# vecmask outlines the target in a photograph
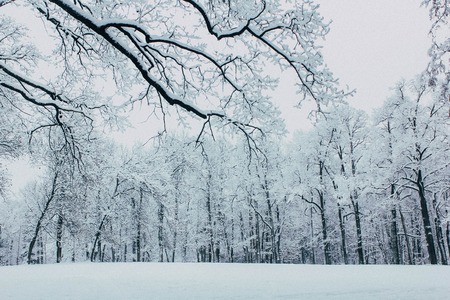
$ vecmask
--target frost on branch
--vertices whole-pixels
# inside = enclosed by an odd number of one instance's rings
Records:
[[[49,81],[43,79],[39,69],[40,63],[44,62],[48,63],[35,47],[27,42],[26,31],[9,18],[3,16],[0,20],[0,105],[3,113],[17,117],[15,130],[19,129],[29,132],[29,142],[42,132],[48,140],[57,136],[61,144],[60,149],[68,152],[73,157],[79,159],[81,155],[78,143],[83,139],[88,138],[93,129],[94,115],[93,110],[106,112],[108,107],[100,105],[98,99],[96,104],[91,103],[95,95],[88,86],[83,84],[83,80],[76,80],[73,75],[67,74],[58,78],[58,74],[54,74],[55,78]]]
[[[53,27],[58,34],[60,63],[66,68],[78,70],[80,77],[83,72],[92,76],[111,76],[121,92],[129,96],[128,105],[140,99],[161,110],[162,116],[169,112],[169,106],[174,106],[205,120],[205,126],[213,120],[224,126],[231,124],[248,133],[257,128],[266,131],[281,132],[283,127],[277,117],[280,113],[267,93],[276,87],[279,74],[290,74],[287,79],[296,82],[300,100],[292,106],[306,99],[314,99],[318,108],[330,101],[341,99],[342,94],[337,88],[332,75],[325,66],[316,41],[324,37],[328,30],[328,25],[323,20],[312,1],[297,3],[290,1],[199,1],[187,0],[179,1],[163,0],[156,2],[150,1],[95,1],[48,0],[30,2],[40,16]]]
[[[444,96],[448,97],[449,89],[448,85],[450,81],[450,71],[449,67],[450,63],[450,38],[449,31],[450,9],[450,1],[448,0],[439,1],[423,0],[421,4],[429,8],[429,14],[432,25],[430,31],[430,35],[432,39],[432,43],[429,52],[430,60],[428,68],[428,71],[431,77],[430,80],[430,85],[438,85],[440,80],[442,81],[444,87],[443,91],[445,92]]]

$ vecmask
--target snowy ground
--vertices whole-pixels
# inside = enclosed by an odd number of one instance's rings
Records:
[[[243,264],[163,264],[151,263],[101,264],[86,263],[74,264],[0,267],[0,299],[43,299],[47,300],[60,299],[239,299],[399,299],[450,299],[450,267],[442,266],[330,266]]]

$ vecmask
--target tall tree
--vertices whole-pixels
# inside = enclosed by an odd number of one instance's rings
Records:
[[[423,229],[430,263],[434,264],[438,263],[438,254],[436,249],[437,241],[433,224],[437,212],[432,209],[432,201],[434,191],[443,189],[447,181],[446,176],[449,166],[445,158],[448,154],[448,120],[446,115],[448,110],[448,102],[442,99],[440,91],[429,91],[422,77],[409,83],[402,82],[397,85],[395,95],[386,104],[385,111],[390,113],[384,114],[383,123],[394,138],[390,140],[392,151],[396,161],[390,161],[394,166],[393,170],[396,177],[396,181],[391,181],[390,189],[393,189],[393,195],[405,189],[414,191],[418,201]]]
[[[94,92],[96,84],[108,77],[116,83],[118,93],[127,98],[124,105],[131,105],[136,101],[145,101],[165,117],[169,106],[175,106],[178,112],[186,111],[208,124],[216,120],[223,126],[230,125],[250,135],[255,129],[274,130],[272,119],[278,112],[264,91],[274,87],[278,78],[271,76],[272,68],[291,69],[295,75],[301,97],[315,100],[319,108],[332,100],[340,99],[342,94],[337,88],[331,74],[325,66],[316,41],[328,33],[328,26],[318,12],[318,6],[311,1],[296,3],[289,1],[269,2],[262,0],[243,5],[237,1],[221,1],[167,0],[156,3],[129,1],[99,4],[93,1],[75,2],[63,0],[35,1],[17,0],[2,2],[1,8],[8,14],[18,10],[33,9],[52,32],[51,39],[55,46],[54,56],[44,57],[22,35],[21,29],[10,18],[2,17],[0,25],[8,30],[1,38],[3,48],[0,65],[0,89],[4,94],[8,93],[45,112],[50,122],[40,126],[61,128],[69,145],[76,141],[75,130],[84,122],[86,126],[93,126],[97,114],[116,121],[113,101]],[[35,80],[38,64],[54,63],[57,75],[41,81]],[[19,8],[13,3],[24,4]],[[73,151],[78,154],[75,145]]]

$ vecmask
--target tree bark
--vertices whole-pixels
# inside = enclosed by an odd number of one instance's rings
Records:
[[[100,255],[101,253],[97,253],[95,250],[96,246],[97,246],[100,240],[102,228],[103,228],[107,215],[104,215],[101,222],[95,235],[95,239],[92,248],[91,255],[90,259],[92,263],[93,262],[96,260],[97,256],[97,254]],[[101,247],[101,243],[100,241],[100,245]],[[101,250],[97,250],[99,251],[101,252]],[[96,248],[99,249],[101,248]],[[100,256],[99,257],[100,259]]]
[[[363,242],[362,235],[361,222],[359,209],[359,205],[357,199],[357,195],[355,191],[355,199],[354,197],[350,197],[353,208],[353,210],[355,217],[355,222],[357,237],[357,243],[358,263],[360,264],[364,264],[364,255]]]
[[[58,216],[56,232],[56,263],[60,263],[62,260],[62,243],[63,223],[63,219],[61,214],[58,215]]]
[[[450,258],[450,221],[447,221],[446,232],[447,244],[448,250],[448,254]]]
[[[174,220],[175,224],[174,229],[172,245],[172,249],[171,262],[175,262],[175,257],[176,253],[177,243],[179,216],[179,209],[178,192],[177,195],[175,197],[175,210],[174,215],[175,213]],[[178,190],[178,186],[177,184],[177,188]]]
[[[341,207],[339,203],[337,203],[338,210],[339,224],[340,231],[341,235],[341,248],[343,256],[344,262],[344,264],[348,264],[348,257],[346,243],[346,239],[345,226],[343,222],[343,218],[342,213],[343,208]]]
[[[31,240],[28,248],[27,259],[27,263],[30,264],[32,263],[33,249],[37,240],[42,224],[42,222],[49,208],[51,203],[55,197],[56,191],[56,186],[58,175],[57,171],[53,179],[52,188],[50,195],[47,200],[42,211],[37,223],[35,227],[34,234]]]
[[[331,263],[331,253],[330,244],[328,240],[328,234],[327,230],[326,219],[324,203],[324,196],[322,192],[319,192],[319,200],[321,208],[320,214],[321,218],[322,232],[322,236],[324,248],[324,254],[325,264],[330,265]]]
[[[436,216],[434,220],[435,229],[436,233],[436,237],[440,255],[442,265],[446,265],[448,264],[447,259],[447,257],[445,249],[445,241],[442,228],[442,222],[441,222],[439,209],[437,203],[437,196],[438,195],[434,194],[433,201],[433,206]]]
[[[406,224],[404,216],[400,207],[399,206],[400,221],[401,219],[402,228],[404,233],[407,250],[408,262],[411,266],[413,263],[412,254],[411,250],[411,246],[409,236],[407,230]]]
[[[311,207],[310,210],[310,220],[311,238],[311,252],[312,264],[316,264],[315,250],[314,243],[314,238],[315,234],[314,231],[313,214],[313,207]]]
[[[139,204],[137,208],[137,219],[136,238],[136,260],[137,262],[141,262],[141,252],[142,232],[141,228],[142,226],[142,211],[143,193],[143,189],[141,188],[140,187]]]
[[[164,207],[162,203],[159,203],[158,212],[158,237],[159,257],[159,262],[163,262],[164,260],[164,234],[163,230],[164,214]]]
[[[429,257],[430,264],[438,264],[436,249],[435,250],[434,237],[432,231],[430,215],[429,214],[427,202],[425,193],[425,189],[423,180],[422,176],[422,172],[419,168],[417,175],[417,179],[416,184],[418,188],[422,218],[424,229]]]
[[[395,207],[391,209],[391,218],[390,233],[391,263],[394,264],[398,264],[400,263],[398,241],[397,211]]]

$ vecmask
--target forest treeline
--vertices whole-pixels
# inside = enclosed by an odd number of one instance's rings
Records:
[[[448,23],[450,7],[448,1],[419,0],[417,4],[427,7],[431,21],[429,63],[417,79],[398,83],[382,107],[371,116],[348,106],[345,99],[354,92],[343,89],[323,60],[321,43],[330,29],[330,23],[320,15],[320,6],[313,1],[265,0],[248,1],[190,0],[130,1],[0,0],[0,265],[35,264],[72,261],[119,262],[133,261],[345,264],[447,264],[450,257],[450,157],[449,136],[450,88]],[[109,135],[116,130],[127,129],[132,121],[124,115],[139,106],[150,120],[160,120],[159,128],[149,128],[147,139],[158,132],[157,137],[130,149],[120,145]],[[313,129],[287,137],[278,104],[297,107],[308,100],[316,107],[311,113]],[[27,157],[40,171],[20,193],[10,192],[11,179],[4,162]],[[279,82],[289,80],[296,95],[295,99],[278,99]],[[184,135],[178,129],[194,124],[192,130]]]
[[[195,137],[166,135],[144,146],[137,146],[130,150],[99,135],[91,143],[83,145],[80,158],[74,158],[68,148],[58,148],[58,141],[54,141],[52,147],[41,149],[45,162],[45,172],[25,188],[21,196],[3,201],[1,211],[0,264],[7,265],[29,263],[34,264],[77,261],[120,262],[133,261],[343,264],[447,264],[450,256],[450,163],[448,103],[439,92],[428,88],[422,80],[398,83],[392,95],[370,119],[366,114],[345,104],[336,105],[328,113],[318,116],[313,129],[295,134],[289,141],[275,136],[261,136],[260,140],[250,143],[247,136],[229,137],[221,135],[195,142]]]

